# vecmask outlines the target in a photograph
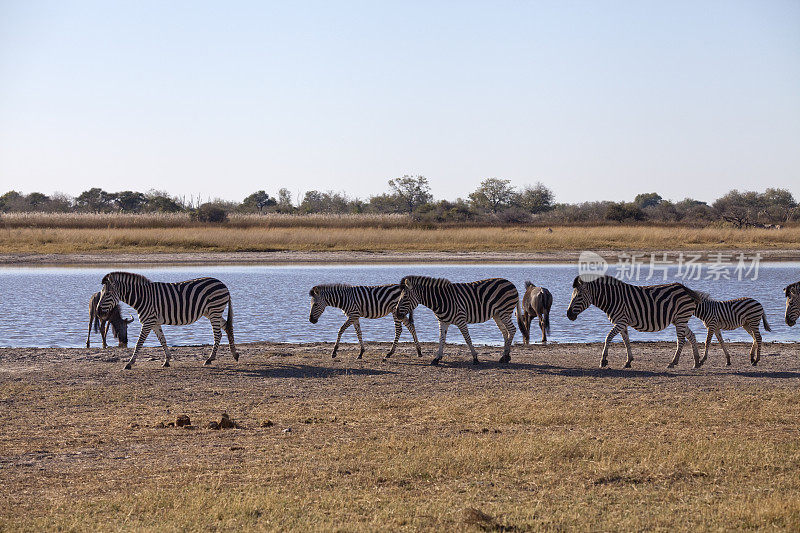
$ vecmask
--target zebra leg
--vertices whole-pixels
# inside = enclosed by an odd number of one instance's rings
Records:
[[[717,329],[716,331],[716,335],[722,349],[726,357],[726,365],[729,366],[731,365],[731,361],[729,353],[726,346],[725,345],[721,334],[721,330]],[[710,335],[709,333],[709,337],[710,339]]]
[[[234,361],[238,361],[239,355],[235,347],[234,336],[233,328],[232,323],[228,323],[227,320],[224,324],[224,328],[229,342],[229,347],[231,351]]]
[[[334,358],[337,356],[338,348],[339,348],[340,340],[344,332],[353,322],[353,318],[348,316],[347,320],[345,322],[341,327],[338,333],[337,339],[332,352],[331,357]]]
[[[365,350],[363,342],[359,319],[357,317],[353,322],[353,323],[359,343],[360,349],[357,359],[362,359],[363,354]]]
[[[477,356],[477,352],[472,344],[469,332],[467,323],[466,322],[457,325],[463,336],[469,348],[473,358],[473,364],[476,365],[480,363]],[[502,360],[506,357],[501,358],[501,361],[506,362]]]
[[[217,316],[210,320],[211,322],[214,340],[214,345],[213,345],[210,357],[204,362],[204,365],[209,365],[215,360],[217,351],[220,343],[222,331],[222,318],[221,314]]]
[[[105,323],[101,323],[100,331],[102,339],[102,345],[103,349],[107,349],[107,334],[110,324],[110,322],[103,322]]]
[[[624,368],[630,368],[633,360],[631,347],[629,339],[627,327],[621,327],[620,333],[625,345],[627,353],[627,359]]]
[[[162,347],[165,354],[165,359],[162,367],[170,367],[170,358],[171,358],[163,332],[160,325],[156,325],[153,329],[160,342]]]
[[[703,363],[706,361],[710,345],[714,334],[714,330],[708,327],[704,350],[704,354],[700,361]],[[730,362],[727,363],[730,364]]]
[[[139,338],[135,347],[132,355],[128,362],[124,368],[129,370],[135,362],[137,357],[138,352],[142,347],[151,330],[152,326],[148,324],[142,323],[142,325]]]
[[[538,319],[540,328],[542,333],[542,337],[541,341],[544,346],[547,342],[544,319],[543,315],[538,315]]]
[[[602,353],[601,362],[600,366],[602,368],[608,365],[607,357],[608,353],[608,349],[610,344],[615,336],[620,332],[622,327],[617,324],[610,330],[605,340]]]
[[[530,324],[532,320],[530,315],[526,309],[523,313],[522,321],[525,326],[522,332],[523,340],[523,345],[530,345],[530,334],[529,330],[530,328]]]
[[[437,355],[431,362],[431,365],[438,365],[441,360],[443,356],[444,348],[445,343],[448,329],[450,324],[442,321],[439,322],[440,328],[440,334],[439,345]]]
[[[418,355],[418,357],[422,357],[422,353],[415,328],[414,323],[406,318],[402,320],[410,332],[414,341]]]
[[[93,321],[91,317],[89,323],[88,336],[87,334],[86,348],[90,348],[90,340],[92,329],[92,323]]]
[[[499,361],[500,363],[506,363],[510,361],[510,349],[516,330],[511,319],[510,315],[504,319],[498,317],[494,317],[496,322],[504,337],[504,350],[503,355]]]
[[[745,328],[748,333],[753,337],[753,344],[750,351],[751,364],[755,367],[760,359],[760,354],[762,339],[759,329],[756,327],[754,328]]]
[[[700,368],[704,364],[700,360],[699,350],[697,344],[696,338],[694,334],[689,327],[687,322],[685,335],[689,340],[692,346],[695,363],[694,368]]]
[[[391,348],[389,352],[385,355],[383,359],[385,360],[392,356],[394,353],[398,344],[399,340],[402,330],[402,326],[401,322],[397,316],[394,313],[393,316],[395,327],[395,337]]]

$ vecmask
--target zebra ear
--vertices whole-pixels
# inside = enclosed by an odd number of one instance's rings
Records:
[[[109,276],[107,273],[102,279],[101,284],[106,285],[108,281]]]
[[[580,276],[581,275],[577,276],[576,276],[573,282],[573,288],[577,288],[584,283]]]
[[[313,288],[309,290],[309,296],[314,297],[316,294],[316,287]]]
[[[795,293],[798,287],[798,283],[794,283],[785,287],[784,292],[785,290],[785,295],[787,298],[794,293]]]

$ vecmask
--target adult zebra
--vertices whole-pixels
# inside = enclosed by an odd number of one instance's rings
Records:
[[[360,347],[358,359],[361,359],[365,350],[363,342],[359,319],[364,318],[370,319],[381,318],[391,313],[395,323],[395,338],[390,351],[384,356],[384,360],[394,354],[402,331],[402,322],[411,333],[416,346],[418,357],[422,355],[414,325],[412,311],[408,310],[408,316],[398,317],[396,310],[401,291],[400,285],[393,284],[374,286],[354,286],[346,284],[322,284],[314,287],[308,292],[312,299],[312,304],[309,321],[315,325],[327,306],[335,307],[341,309],[347,317],[340,329],[331,356],[336,357],[341,337],[345,330],[352,324],[356,332]]]
[[[499,361],[505,363],[510,361],[510,348],[516,329],[511,318],[515,309],[519,321],[521,314],[518,292],[514,284],[505,279],[495,278],[465,283],[454,283],[446,279],[421,276],[406,276],[401,281],[402,292],[398,304],[398,317],[402,319],[405,312],[421,304],[431,309],[439,321],[440,327],[440,338],[437,356],[430,362],[435,366],[442,360],[447,331],[450,324],[455,324],[461,332],[473,356],[473,364],[478,364],[477,352],[472,344],[468,329],[468,324],[485,322],[491,318],[495,320],[505,340],[503,355]]]
[[[784,290],[786,299],[786,305],[785,318],[786,324],[790,327],[794,326],[800,316],[800,281],[786,286]]]
[[[228,289],[220,280],[208,277],[173,283],[152,282],[143,275],[125,272],[111,272],[102,278],[103,287],[98,305],[98,313],[101,318],[107,315],[119,301],[125,302],[137,311],[141,325],[141,332],[133,353],[124,369],[130,369],[151,330],[155,331],[165,354],[164,368],[169,366],[170,354],[160,325],[184,325],[192,323],[204,316],[210,319],[214,338],[214,343],[210,357],[204,362],[207,366],[215,359],[221,336],[221,328],[225,329],[234,360],[239,360],[234,344],[232,303]],[[222,316],[226,304],[228,308],[228,317],[225,321]]]
[[[765,331],[771,331],[762,305],[756,299],[745,297],[722,301],[714,300],[707,293],[699,292],[701,299],[694,313],[704,324],[708,330],[705,345],[704,354],[700,362],[701,364],[705,362],[713,335],[716,335],[726,357],[726,364],[731,365],[730,357],[721,335],[721,330],[731,330],[743,327],[753,338],[753,344],[750,351],[751,364],[755,367],[760,359],[762,340],[758,325],[763,321]]]
[[[609,344],[618,333],[622,336],[627,352],[626,368],[630,367],[633,360],[627,329],[628,325],[639,331],[653,332],[663,330],[671,324],[676,325],[677,347],[675,355],[668,367],[674,367],[677,363],[687,336],[692,344],[695,361],[695,368],[699,368],[701,363],[695,336],[688,326],[688,322],[700,300],[700,295],[680,283],[676,283],[648,286],[639,286],[628,284],[610,276],[602,276],[590,281],[585,281],[578,275],[573,282],[573,291],[566,317],[574,321],[580,313],[593,304],[606,313],[613,326],[605,340],[602,354],[601,367],[608,365],[607,357]]]

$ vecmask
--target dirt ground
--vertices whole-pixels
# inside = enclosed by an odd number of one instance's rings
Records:
[[[171,368],[161,368],[161,348],[147,348],[131,371],[122,370],[129,352],[121,349],[0,349],[0,530],[207,530],[230,529],[303,530],[460,529],[519,531],[533,529],[795,529],[800,528],[800,347],[795,344],[765,344],[760,365],[752,368],[746,355],[750,345],[730,343],[733,365],[726,368],[722,351],[714,344],[705,367],[692,369],[691,349],[685,349],[677,369],[666,369],[675,347],[671,343],[635,343],[633,369],[623,369],[624,346],[613,344],[609,368],[599,369],[600,344],[514,345],[511,364],[498,364],[498,347],[478,347],[481,364],[474,367],[465,346],[449,345],[440,368],[428,365],[436,345],[424,344],[425,357],[417,358],[409,344],[387,362],[380,360],[389,344],[371,344],[361,361],[354,345],[343,345],[336,360],[330,359],[331,344],[241,344],[241,359],[235,363],[224,345],[213,367],[201,364],[210,347],[176,347]],[[221,423],[224,412],[236,428],[209,430],[209,422]],[[189,428],[173,426],[181,414],[190,417]]]

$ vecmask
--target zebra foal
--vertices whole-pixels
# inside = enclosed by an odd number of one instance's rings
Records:
[[[630,368],[633,360],[627,329],[629,326],[639,331],[652,332],[663,330],[671,324],[676,325],[677,347],[675,355],[668,367],[674,367],[677,363],[686,338],[690,340],[694,352],[695,368],[699,368],[702,364],[694,335],[687,325],[700,300],[700,295],[679,283],[648,286],[639,286],[628,284],[610,276],[602,276],[590,281],[585,281],[579,275],[573,281],[573,292],[567,312],[568,319],[574,321],[580,313],[593,304],[606,313],[613,326],[605,340],[601,361],[601,368],[608,364],[607,357],[609,344],[617,334],[621,334],[627,351],[627,360],[624,368]]]
[[[395,325],[395,337],[390,351],[384,356],[384,360],[394,354],[402,331],[402,322],[412,335],[417,350],[418,356],[422,355],[414,325],[412,311],[408,310],[407,316],[399,317],[396,311],[401,291],[400,285],[394,284],[374,286],[353,286],[346,284],[322,284],[312,288],[309,293],[312,299],[312,303],[309,320],[312,324],[316,324],[327,306],[335,307],[341,309],[348,318],[340,328],[331,356],[336,358],[341,337],[345,330],[352,324],[356,332],[360,347],[358,359],[362,358],[365,350],[363,342],[359,319],[364,318],[370,319],[381,318],[392,313]]]
[[[472,344],[468,329],[468,324],[485,322],[491,318],[495,320],[505,340],[503,355],[499,361],[505,363],[510,361],[510,348],[516,329],[511,318],[515,308],[518,319],[521,313],[518,292],[514,284],[505,279],[495,278],[465,283],[454,283],[446,279],[421,276],[406,276],[401,281],[402,291],[398,305],[398,315],[401,319],[407,311],[421,304],[431,309],[439,321],[440,327],[440,338],[437,356],[430,362],[435,366],[442,360],[447,331],[450,324],[455,324],[461,332],[473,357],[473,364],[478,364],[477,352]]]
[[[751,365],[756,366],[760,358],[762,339],[759,329],[759,324],[762,320],[766,331],[771,332],[763,307],[757,300],[747,297],[722,301],[714,300],[706,293],[700,292],[701,299],[694,313],[706,326],[707,332],[704,354],[700,362],[701,364],[706,361],[712,337],[715,334],[726,357],[726,364],[731,366],[731,359],[721,335],[721,330],[732,330],[742,327],[753,337],[753,344],[750,351]]]
[[[786,299],[785,321],[788,327],[794,326],[800,316],[800,282],[795,282],[785,287],[784,291]]]
[[[225,329],[234,361],[239,359],[234,343],[232,303],[228,289],[222,282],[214,278],[206,277],[174,283],[152,282],[143,275],[125,272],[111,272],[102,278],[103,287],[97,308],[98,314],[101,318],[106,316],[119,301],[123,301],[136,310],[141,324],[141,332],[133,353],[124,369],[130,369],[136,360],[138,353],[152,329],[159,339],[165,355],[163,366],[168,367],[171,358],[161,326],[166,325],[189,325],[204,316],[210,319],[214,338],[214,343],[210,357],[204,363],[208,365],[215,360],[221,337],[221,329]],[[226,321],[222,315],[226,305],[228,309],[228,317]]]
[[[521,307],[523,311],[522,317],[518,317],[518,321],[521,332],[523,336],[523,343],[527,346],[530,342],[530,327],[533,316],[537,317],[542,336],[541,343],[546,345],[547,341],[546,333],[550,333],[550,324],[549,315],[553,300],[552,295],[549,290],[543,287],[538,287],[529,281],[525,281],[526,291],[522,299]]]

